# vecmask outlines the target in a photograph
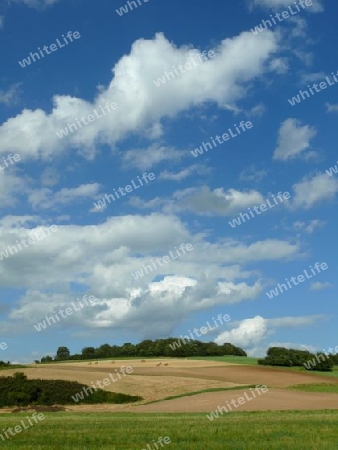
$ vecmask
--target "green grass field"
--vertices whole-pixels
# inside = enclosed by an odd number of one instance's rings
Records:
[[[27,368],[27,366],[23,365],[15,364],[17,365],[11,365],[8,367],[0,366],[0,371],[10,370],[20,368]]]
[[[315,411],[293,412],[263,412],[254,413],[244,412],[225,415],[211,422],[207,419],[205,414],[164,414],[160,415],[144,414],[121,414],[103,413],[99,414],[45,413],[46,419],[3,442],[0,438],[0,442],[6,450],[81,450],[129,450],[156,449],[152,441],[161,436],[170,438],[171,443],[162,447],[158,445],[159,449],[178,450],[222,450],[226,449],[247,450],[337,450],[338,440],[338,411]],[[0,428],[17,426],[28,413],[0,415]]]
[[[305,392],[322,392],[337,393],[338,395],[338,385],[336,384],[327,384],[323,383],[321,384],[314,384],[296,385],[291,387],[291,389],[297,390]]]
[[[188,359],[193,360],[204,360],[213,361],[224,362],[240,364],[251,365],[257,365],[257,362],[258,358],[249,357],[241,356],[234,356],[230,355],[228,356],[218,356],[194,357],[188,357]]]

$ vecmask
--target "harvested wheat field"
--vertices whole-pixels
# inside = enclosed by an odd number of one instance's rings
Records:
[[[338,409],[338,394],[311,392],[300,392],[286,389],[295,385],[328,383],[334,385],[338,385],[338,379],[308,373],[284,370],[261,366],[249,366],[230,363],[210,361],[198,361],[178,359],[149,359],[142,362],[138,360],[129,360],[101,361],[94,363],[82,362],[35,366],[19,370],[26,374],[28,378],[57,379],[76,381],[89,385],[97,380],[103,380],[109,373],[113,374],[123,366],[133,366],[133,372],[104,388],[110,391],[133,395],[139,395],[144,398],[139,404],[123,405],[71,405],[67,410],[84,412],[125,411],[138,413],[153,412],[173,413],[178,412],[208,412],[244,395],[250,389],[243,386],[252,385],[267,385],[270,390],[252,401],[247,401],[235,410],[240,411],[267,410]],[[197,393],[208,389],[214,388],[223,389],[237,387],[244,387],[237,390]],[[196,395],[168,400],[162,400],[169,396],[181,396],[195,391]],[[2,372],[2,376],[9,376],[17,370]],[[153,401],[157,403],[146,404]]]

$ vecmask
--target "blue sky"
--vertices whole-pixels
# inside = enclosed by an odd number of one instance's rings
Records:
[[[338,345],[337,324],[336,248],[338,173],[326,171],[337,165],[338,84],[331,73],[337,74],[338,64],[332,50],[337,45],[337,3],[318,0],[296,12],[295,4],[286,0],[212,0],[208,2],[149,0],[132,9],[122,0],[8,0],[0,5],[0,53],[1,57],[0,94],[0,183],[1,216],[0,227],[2,259],[0,263],[0,342],[7,342],[7,350],[0,350],[0,360],[29,362],[55,352],[58,346],[67,345],[74,354],[86,346],[130,342],[186,334],[189,329],[200,328],[219,314],[230,314],[231,322],[204,336],[203,340],[234,343],[253,355],[263,355],[270,344],[321,350]],[[85,296],[93,295],[98,301],[37,332],[34,325]],[[317,262],[329,265],[327,269],[271,299],[265,294],[285,280],[302,274]],[[290,198],[235,227],[228,223],[281,192],[288,192]],[[193,250],[135,279],[132,274],[183,244],[191,243]],[[191,151],[239,126],[250,121],[253,127],[194,158]],[[58,230],[40,240],[9,252],[9,247],[48,227],[55,224]],[[99,209],[94,204],[115,190],[133,183],[139,185]],[[287,11],[290,4],[294,14],[253,34],[252,30],[273,15]],[[49,53],[29,64],[22,61],[46,45]],[[288,100],[311,87],[314,93],[301,99],[292,106]],[[187,67],[169,80],[164,73],[179,67]],[[69,133],[69,125],[83,117],[82,127]],[[199,56],[203,62],[191,68],[185,64]],[[155,175],[152,181],[137,183],[145,173]],[[154,82],[161,78],[165,81],[158,88]],[[57,137],[61,130],[67,130],[67,136]]]

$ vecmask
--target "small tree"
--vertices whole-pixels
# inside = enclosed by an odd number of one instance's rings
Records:
[[[41,363],[51,363],[53,360],[54,359],[50,356],[48,355],[46,356],[41,358]]]
[[[70,352],[68,348],[66,347],[58,347],[56,355],[55,360],[65,360],[69,359],[70,355]]]

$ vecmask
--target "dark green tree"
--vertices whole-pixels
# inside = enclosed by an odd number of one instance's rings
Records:
[[[70,355],[70,352],[68,348],[63,346],[57,349],[55,360],[65,360],[69,359]]]

